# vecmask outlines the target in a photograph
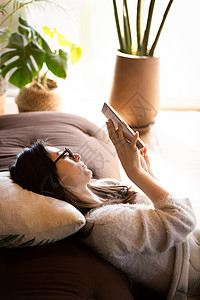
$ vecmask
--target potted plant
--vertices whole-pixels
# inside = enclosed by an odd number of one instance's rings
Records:
[[[131,127],[142,132],[148,130],[155,121],[156,116],[159,109],[159,57],[154,57],[154,52],[169,11],[174,0],[169,1],[164,13],[153,44],[149,46],[149,37],[151,29],[151,23],[153,15],[155,0],[150,1],[146,24],[144,32],[141,32],[141,18],[141,8],[142,0],[137,0],[136,25],[136,37],[137,45],[133,46],[132,41],[132,36],[127,1],[123,0],[123,8],[122,12],[123,26],[120,22],[119,14],[116,0],[113,0],[113,4],[116,26],[119,42],[119,49],[116,58],[113,80],[109,102]]]
[[[60,110],[61,100],[59,93],[54,92],[57,87],[56,82],[47,78],[47,72],[50,71],[57,77],[65,79],[67,75],[67,62],[69,54],[61,49],[53,50],[51,48],[45,39],[21,17],[17,20],[19,21],[18,32],[14,32],[10,35],[8,43],[6,47],[6,52],[1,55],[1,63],[0,67],[2,76],[5,77],[8,73],[9,82],[21,89],[18,96],[17,95],[16,102],[20,112],[25,111],[48,110]],[[49,36],[53,37],[56,35],[60,44],[70,47],[70,56],[72,63],[76,63],[80,59],[81,51],[80,47],[77,46],[70,43],[55,29],[52,33],[49,28],[45,26],[44,30]],[[46,68],[44,73],[42,70]]]
[[[49,0],[29,0],[25,1],[15,0],[7,0],[0,4],[0,44],[2,45],[1,50],[2,51],[4,44],[5,46],[8,42],[9,38],[11,34],[12,21],[13,15],[14,15],[22,9],[24,8],[28,8],[31,4],[37,5],[41,5],[42,3],[46,3],[54,5],[56,4],[53,1]],[[6,96],[7,84],[7,76],[5,79],[1,74],[1,69],[0,71],[0,114],[4,113],[5,100]]]

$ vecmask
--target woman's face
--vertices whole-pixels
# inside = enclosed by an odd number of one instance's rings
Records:
[[[70,157],[68,153],[67,153],[59,159],[56,163],[57,172],[61,182],[63,186],[74,191],[79,189],[84,186],[87,186],[92,176],[92,171],[88,169],[86,165],[81,161],[81,158],[79,154],[74,154],[74,158]],[[55,161],[62,152],[60,149],[53,147],[46,147],[47,150],[52,160]]]

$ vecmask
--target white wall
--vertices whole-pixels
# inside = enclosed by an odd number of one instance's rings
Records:
[[[48,10],[48,13],[31,9],[31,18],[29,15],[29,21],[41,31],[41,25],[45,25],[56,27],[58,31],[62,31],[70,41],[81,45],[83,51],[81,61],[76,65],[69,68],[68,77],[65,81],[61,81],[62,86],[72,98],[85,98],[106,99],[109,93],[115,56],[115,52],[118,46],[112,3],[112,0],[57,0],[56,3],[62,3],[66,9],[65,13],[59,9]],[[155,54],[161,58],[161,68],[160,85],[161,107],[189,107],[200,108],[200,58],[199,54],[200,44],[200,36],[199,34],[200,22],[199,14],[200,10],[200,0],[174,0],[161,35]],[[152,42],[168,0],[161,0],[156,2],[152,26],[152,34],[150,40]],[[135,28],[135,16],[136,0],[127,0],[134,15],[130,16],[132,25],[133,35]],[[149,0],[144,3],[144,18],[148,8]]]

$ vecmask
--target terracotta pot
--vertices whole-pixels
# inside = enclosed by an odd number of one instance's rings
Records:
[[[32,83],[22,88],[19,93],[15,100],[15,101],[18,106],[18,108],[19,112],[40,111],[60,111],[62,102],[60,94],[55,90],[57,89],[48,90],[42,85],[40,83],[36,82],[32,82]]]
[[[159,96],[159,78],[160,62],[159,58],[153,57],[140,57],[132,55],[128,55],[118,52],[116,58],[113,81],[109,102],[113,107],[128,124],[132,128],[141,132],[149,129],[154,122],[159,109],[159,105],[160,101]]]

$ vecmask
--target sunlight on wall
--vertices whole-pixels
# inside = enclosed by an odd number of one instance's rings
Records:
[[[74,66],[69,66],[68,77],[65,81],[61,81],[61,87],[64,93],[73,98],[84,98],[107,99],[109,95],[115,58],[116,50],[118,47],[118,42],[113,11],[112,1],[104,0],[99,1],[91,0],[59,0],[55,2],[61,4],[65,7],[65,11],[53,9],[45,10],[41,16],[41,11],[31,9],[31,14],[28,19],[40,32],[41,25],[45,25],[55,27],[64,34],[71,42],[80,44],[82,48],[82,57],[80,62]],[[175,0],[172,5],[154,55],[161,57],[160,83],[161,107],[191,107],[200,108],[200,57],[198,54],[200,47],[200,37],[199,33],[200,23],[199,13],[200,9],[200,0]],[[152,33],[150,37],[150,44],[153,41],[164,10],[167,6],[168,0],[156,1],[152,24]],[[135,31],[135,18],[136,0],[128,0],[132,13],[131,20],[133,36]],[[148,11],[149,0],[144,3],[144,18]]]
[[[200,34],[199,36],[200,20],[199,16],[200,8],[200,2],[197,0],[175,0],[173,3],[170,11],[157,48],[156,54],[160,56],[161,60],[160,76],[161,80],[160,84],[161,102],[164,106],[172,106],[170,107],[181,106],[189,107],[191,106],[200,108],[200,58],[199,54],[200,44]]]

